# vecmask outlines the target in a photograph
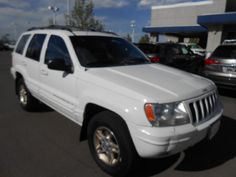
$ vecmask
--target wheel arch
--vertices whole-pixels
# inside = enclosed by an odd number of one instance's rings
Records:
[[[16,89],[18,89],[17,86],[18,83],[20,79],[24,79],[23,75],[18,72],[16,72],[15,76],[16,74],[15,85],[15,90],[16,96],[18,94],[18,90]]]
[[[108,111],[116,115],[117,115],[124,124],[126,127],[129,133],[130,133],[127,125],[125,121],[122,117],[123,116],[121,116],[115,112],[111,110],[106,108],[93,103],[88,103],[85,107],[85,109],[83,117],[84,119],[83,118],[83,123],[81,128],[80,137],[80,141],[88,140],[87,139],[87,131],[89,122],[90,122],[95,115],[99,113],[104,111]]]

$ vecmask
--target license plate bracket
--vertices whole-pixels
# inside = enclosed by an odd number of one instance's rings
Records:
[[[235,73],[236,75],[236,67],[232,67],[228,66],[229,67],[222,67],[222,71],[226,73]]]

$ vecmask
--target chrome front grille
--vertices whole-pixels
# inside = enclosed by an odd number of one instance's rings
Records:
[[[210,118],[213,113],[215,112],[217,104],[218,104],[218,96],[216,92],[214,92],[200,99],[194,100],[194,101],[189,103],[190,112],[191,112],[192,123],[194,124],[198,124],[205,121]]]

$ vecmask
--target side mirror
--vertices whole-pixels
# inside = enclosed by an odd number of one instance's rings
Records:
[[[71,65],[67,65],[63,59],[49,59],[47,63],[48,68],[53,70],[64,71],[68,73],[73,73],[72,67]]]

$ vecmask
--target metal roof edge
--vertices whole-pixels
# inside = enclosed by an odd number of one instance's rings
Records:
[[[162,5],[152,6],[151,8],[152,10],[159,9],[163,9],[174,8],[183,7],[192,6],[196,6],[207,5],[215,3],[212,1],[214,0],[207,0],[209,1],[194,2],[189,2],[179,3],[166,5]]]
[[[155,32],[158,33],[179,33],[183,32],[184,33],[197,32],[201,33],[199,32],[206,32],[207,30],[206,28],[199,25],[195,26],[172,26],[162,27],[146,26],[142,28],[143,32],[152,33],[152,32],[155,33]]]

